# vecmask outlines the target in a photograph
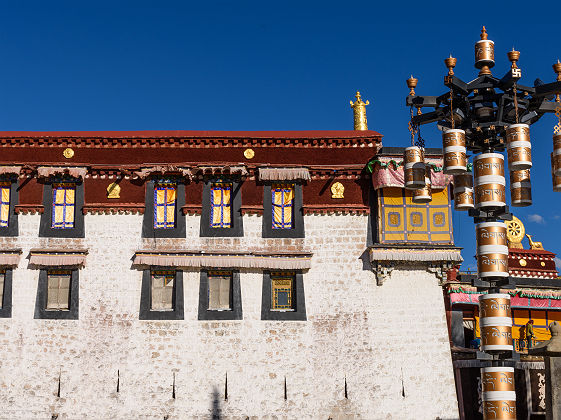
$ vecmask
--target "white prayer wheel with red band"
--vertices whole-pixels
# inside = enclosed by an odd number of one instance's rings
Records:
[[[454,187],[454,210],[465,211],[474,208],[474,197],[473,188],[463,187]]]
[[[504,176],[496,175],[488,175],[484,176],[475,177],[475,184],[474,188],[475,198],[475,208],[482,208],[486,209],[491,208],[498,208],[506,206],[505,185],[505,181]]]
[[[446,174],[459,174],[464,173],[467,169],[467,162],[465,142],[465,131],[460,129],[448,129],[443,134],[443,151],[444,167],[443,172]]]
[[[482,176],[495,175],[504,177],[504,155],[497,153],[482,153],[482,154],[475,156],[473,165],[474,171],[474,177],[477,178]]]
[[[483,399],[482,403],[483,409],[483,420],[516,420],[516,401],[515,394],[513,391],[512,394],[495,394],[483,395]]]
[[[530,169],[532,165],[531,158],[531,147],[529,126],[526,124],[513,124],[506,128],[507,152],[509,164],[509,169],[512,171],[517,170]]]
[[[550,156],[551,157],[552,175],[553,191],[557,192],[561,192],[561,175],[556,175],[556,171],[557,167],[555,163],[553,153],[551,153]]]
[[[427,203],[432,201],[432,197],[431,180],[430,176],[431,170],[429,165],[426,165],[425,174],[425,185],[423,188],[417,189],[413,191],[412,200],[415,203]]]
[[[477,256],[478,274],[480,278],[491,277],[509,277],[508,266],[508,247],[499,245],[477,245]]]
[[[555,163],[555,175],[557,176],[561,176],[561,134],[555,134],[553,137],[553,149],[554,147],[553,156],[553,160]]]
[[[515,392],[514,368],[510,367],[485,367],[481,369],[481,374],[482,392],[486,395],[489,397],[495,396],[490,394],[485,394],[491,392]]]
[[[496,317],[507,318],[511,318],[511,307],[510,303],[511,299],[509,294],[501,294],[495,293],[493,294],[485,294],[480,295],[479,300],[479,306],[480,316],[483,318]]]
[[[404,180],[405,188],[410,189],[419,189],[425,187],[425,172],[424,153],[423,149],[417,146],[411,146],[404,149]]]
[[[513,348],[512,343],[512,318],[493,317],[491,318],[480,318],[481,342],[481,348],[483,352],[498,353],[512,351]]]

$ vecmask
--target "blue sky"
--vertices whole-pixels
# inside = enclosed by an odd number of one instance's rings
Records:
[[[548,13],[548,2],[539,2],[540,7],[506,13],[501,2],[486,2],[480,19],[466,2],[464,11],[456,10],[447,2],[396,2],[382,5],[375,2],[273,2],[103,1],[89,2],[27,1],[3,3],[0,9],[0,130],[127,130],[162,129],[225,130],[325,130],[352,129],[352,113],[348,105],[357,89],[372,103],[368,108],[369,127],[383,134],[386,146],[402,146],[408,144],[408,109],[403,105],[408,91],[404,81],[412,74],[419,78],[418,94],[444,94],[442,80],[446,70],[442,60],[451,53],[458,59],[456,74],[468,82],[477,75],[473,65],[473,46],[484,23],[496,48],[495,75],[503,76],[509,65],[506,54],[513,46],[521,52],[522,83],[530,85],[537,76],[546,82],[555,80],[551,65],[561,56],[556,13]],[[531,127],[534,162],[532,173],[534,206],[514,210],[531,234],[553,252],[560,253],[561,193],[552,193],[549,161],[555,117],[547,115]],[[465,267],[474,267],[474,226],[465,213],[455,213],[455,236],[457,244],[464,247]],[[422,129],[429,148],[441,146],[440,133],[432,126]],[[539,23],[530,17],[538,14]]]

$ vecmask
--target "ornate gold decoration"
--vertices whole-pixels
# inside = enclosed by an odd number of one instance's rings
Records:
[[[353,109],[354,117],[354,130],[358,130],[363,131],[368,130],[367,125],[366,110],[365,106],[369,105],[369,101],[363,102],[361,98],[360,92],[357,91],[355,96],[357,100],[354,103],[350,101],[351,108]]]
[[[544,266],[546,265],[544,261],[543,261],[540,263],[542,267],[546,267]]]
[[[255,155],[255,153],[253,149],[249,148],[244,151],[244,157],[249,160],[249,159],[253,159],[253,158]]]
[[[558,58],[557,63],[556,63],[552,66],[554,71],[557,75],[557,81],[561,81],[561,63]],[[556,102],[561,102],[561,96],[559,91],[556,95]]]
[[[445,64],[448,69],[448,74],[449,76],[453,76],[454,75],[454,71],[453,70],[456,65],[457,61],[458,60],[450,55],[449,58],[447,58],[444,60]]]
[[[107,198],[110,199],[118,199],[120,198],[120,194],[121,188],[117,183],[113,182],[107,187]]]
[[[410,90],[409,96],[415,96],[416,94],[414,90],[417,85],[418,81],[419,80],[415,78],[411,75],[409,79],[406,80],[407,85]]]
[[[391,213],[389,216],[389,221],[392,226],[395,226],[399,224],[399,215],[394,213]]]
[[[75,153],[73,149],[71,148],[66,148],[63,152],[63,156],[68,159],[71,159],[74,155]]]
[[[521,243],[524,238],[525,234],[525,228],[522,222],[514,215],[512,221],[506,221],[507,230],[507,234],[508,248],[523,249],[523,245]]]
[[[536,250],[544,250],[543,245],[541,242],[534,242],[532,239],[532,235],[530,235],[526,234],[526,235],[528,238],[530,245],[531,249]]]
[[[331,188],[332,198],[335,199],[340,199],[344,198],[344,192],[345,188],[342,183],[338,182],[336,182],[332,184]]]
[[[527,261],[524,259],[520,259],[519,262],[520,266],[525,267],[527,265]]]
[[[435,224],[437,225],[441,225],[445,222],[443,214],[439,213],[435,215],[434,220]]]

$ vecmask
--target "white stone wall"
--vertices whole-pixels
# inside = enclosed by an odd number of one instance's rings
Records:
[[[367,216],[305,216],[306,239],[262,239],[260,216],[244,216],[245,238],[199,238],[199,216],[187,216],[187,239],[141,240],[142,215],[85,215],[86,239],[78,240],[38,238],[39,215],[20,216],[20,237],[0,239],[0,247],[22,247],[23,257],[13,276],[13,318],[0,320],[0,419],[50,419],[53,413],[60,419],[165,419],[209,419],[217,410],[227,419],[413,419],[458,418],[458,413],[442,293],[435,276],[421,268],[396,268],[382,287],[377,286],[374,273],[363,268],[361,257],[366,248]],[[142,321],[138,320],[142,272],[131,268],[133,251],[153,246],[193,249],[303,249],[313,251],[312,269],[303,276],[308,321],[261,321],[262,272],[242,269],[240,276],[244,320],[238,321],[197,321],[199,274],[196,270],[184,273],[184,321]],[[39,272],[27,267],[30,248],[69,246],[89,248],[86,267],[80,270],[80,297],[79,320],[33,320]],[[228,378],[228,400],[223,399],[226,373]],[[176,399],[172,399],[172,386],[175,373]],[[116,392],[118,369],[120,373],[120,392]],[[283,399],[285,376],[287,385],[287,400]],[[343,396],[346,377],[348,400]],[[60,398],[56,395],[60,375]]]

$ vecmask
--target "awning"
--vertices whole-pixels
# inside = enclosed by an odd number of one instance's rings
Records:
[[[191,169],[186,167],[181,167],[173,165],[158,165],[154,166],[148,167],[143,167],[139,170],[134,172],[134,176],[141,179],[144,179],[152,175],[157,174],[165,175],[168,174],[179,174],[184,177],[190,178],[192,174]]]
[[[0,175],[12,174],[19,175],[21,171],[22,167],[23,166],[1,166],[0,164]]]
[[[0,250],[0,267],[13,266],[17,266],[19,263],[20,257],[22,252],[21,249],[11,249],[9,250]]]
[[[84,178],[87,173],[87,168],[83,167],[76,167],[66,166],[62,167],[48,166],[41,166],[37,168],[38,176],[40,178],[48,178],[52,176],[59,175],[69,175],[75,178]]]
[[[374,189],[393,187],[404,188],[404,174],[403,159],[395,160],[388,158],[380,158],[373,167],[372,176],[372,181]],[[453,178],[451,175],[445,175],[442,170],[442,159],[425,159],[425,162],[431,166],[431,186],[433,190],[441,190],[446,188]]]
[[[545,291],[520,289],[513,290],[501,290],[501,293],[507,293],[511,295],[511,307],[514,308],[550,309],[561,310],[561,292],[551,291]],[[453,288],[448,290],[451,305],[458,304],[478,305],[481,293],[477,293],[475,288],[468,286],[463,286],[457,289]]]
[[[216,166],[202,165],[198,165],[194,171],[199,175],[232,175],[247,176],[248,174],[247,168],[243,165],[228,165]]]
[[[51,267],[62,266],[84,266],[86,260],[87,250],[67,250],[45,249],[31,249],[29,260],[30,265]]]
[[[462,262],[463,260],[460,253],[460,248],[447,248],[449,249],[429,248],[429,247],[420,249],[412,248],[398,248],[372,247],[369,249],[370,261],[372,262],[383,261],[408,261],[431,262]]]
[[[254,268],[288,270],[305,270],[311,268],[311,253],[281,253],[251,252],[245,253],[219,252],[205,253],[198,251],[169,251],[165,252],[145,251],[137,251],[133,258],[133,265],[152,266],[197,268],[201,267],[214,268]]]
[[[280,168],[258,168],[258,179],[261,181],[295,181],[299,180],[310,181],[311,177],[308,168],[300,167],[293,167],[289,168],[285,167]]]

